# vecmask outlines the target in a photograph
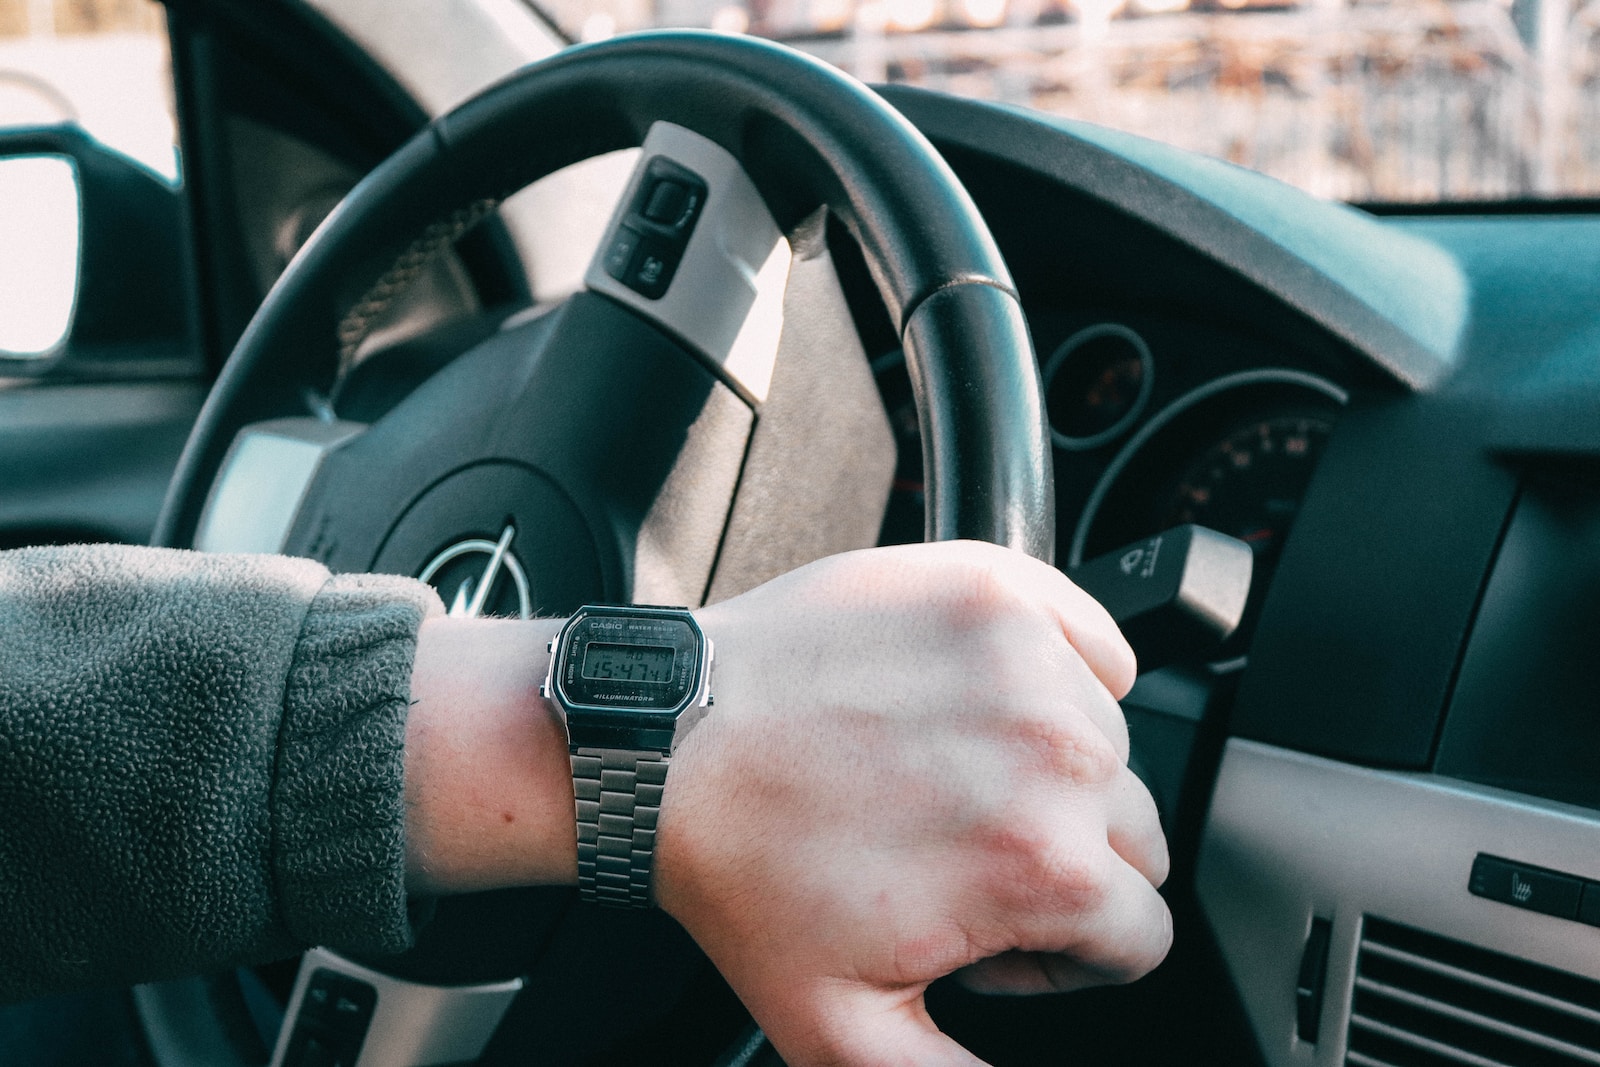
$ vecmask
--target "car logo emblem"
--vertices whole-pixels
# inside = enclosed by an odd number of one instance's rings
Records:
[[[444,549],[427,564],[419,575],[420,580],[433,586],[448,603],[450,617],[477,617],[485,613],[505,615],[515,612],[515,617],[525,620],[533,618],[533,606],[528,578],[517,558],[509,549],[517,531],[508,524],[497,542],[479,538],[460,541]]]

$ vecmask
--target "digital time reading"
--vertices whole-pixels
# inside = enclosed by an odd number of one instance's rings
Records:
[[[672,607],[587,605],[571,618],[551,645],[551,659],[546,689],[568,712],[569,733],[576,738],[592,726],[621,748],[651,748],[656,742],[624,745],[611,736],[618,730],[638,732],[641,714],[653,717],[647,731],[660,731],[670,745],[668,725],[678,713],[708,697],[710,646],[689,611]],[[584,709],[578,719],[573,719],[573,709]]]
[[[616,680],[657,684],[672,682],[676,656],[671,647],[591,642],[586,646],[581,668],[582,678],[594,680]]]

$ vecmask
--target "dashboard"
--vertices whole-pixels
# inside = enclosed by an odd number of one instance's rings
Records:
[[[1258,570],[1241,633],[1205,660],[1144,675],[1126,702],[1136,768],[1155,794],[1175,850],[1174,913],[1206,931],[1174,954],[1182,976],[1134,1000],[1147,1010],[1170,1013],[1182,983],[1225,982],[1250,1032],[1243,1040],[1184,1015],[1191,1060],[1371,1066],[1600,1063],[1600,829],[1599,714],[1600,481],[1594,461],[1600,436],[1600,311],[1590,290],[1600,268],[1594,217],[1535,215],[1379,218],[1297,196],[1261,210],[1256,176],[1219,165],[1207,173],[1097,130],[1003,113],[976,122],[974,106],[895,89],[888,94],[936,141],[981,204],[1013,269],[1029,313],[1055,448],[1059,566],[1070,567],[1180,522],[1206,524],[1251,544]],[[880,357],[879,379],[902,449],[885,535],[907,540],[920,529],[914,413],[890,357]],[[999,1062],[1033,1062],[1046,1040],[1035,1036],[1027,1054],[963,1012],[972,1007],[947,994],[943,1021]],[[1103,1062],[1186,1062],[1178,1047],[1123,1034]],[[1062,1023],[1017,1009],[1007,1021],[1069,1040]],[[1230,997],[1208,985],[1203,1010],[1225,1013]]]
[[[1058,519],[1057,561],[1068,569],[1168,528],[1192,522],[1245,541],[1255,555],[1255,579],[1245,620],[1219,659],[1233,659],[1245,649],[1272,574],[1318,460],[1349,397],[1343,369],[1305,358],[1297,351],[1205,325],[1130,311],[1064,308],[1030,315],[1054,448]],[[921,539],[921,455],[915,408],[901,362],[892,356],[879,362],[880,385],[899,445],[899,466],[883,539],[894,543]]]

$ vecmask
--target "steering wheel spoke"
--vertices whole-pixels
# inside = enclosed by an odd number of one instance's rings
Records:
[[[466,1063],[477,1060],[524,983],[519,979],[464,985],[422,984],[384,975],[322,948],[305,953],[288,1003],[286,1015],[270,1064],[274,1067],[322,1063],[348,1064],[352,1067],[409,1067],[420,1064]]]
[[[250,424],[239,430],[214,481],[194,536],[194,549],[211,552],[276,553],[283,552],[305,496],[328,455],[366,430],[364,424],[310,417],[290,417]]]
[[[767,400],[783,324],[783,296],[793,256],[788,242],[739,162],[716,142],[675,124],[660,121],[652,125],[641,148],[640,160],[585,277],[586,286],[625,305],[701,354],[729,386],[755,406]]]

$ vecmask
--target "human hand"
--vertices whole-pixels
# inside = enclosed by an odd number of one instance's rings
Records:
[[[790,1064],[974,1064],[977,1060],[939,1032],[924,1009],[923,992],[932,980],[955,971],[972,988],[997,992],[1047,992],[1136,979],[1162,960],[1171,942],[1171,917],[1156,890],[1167,874],[1168,856],[1151,796],[1127,768],[1128,734],[1117,700],[1133,684],[1135,659],[1108,615],[1058,571],[1018,553],[971,541],[856,552],[819,561],[736,599],[696,612],[716,646],[715,707],[683,742],[675,757],[661,819],[655,873],[656,898],[695,936]]]

